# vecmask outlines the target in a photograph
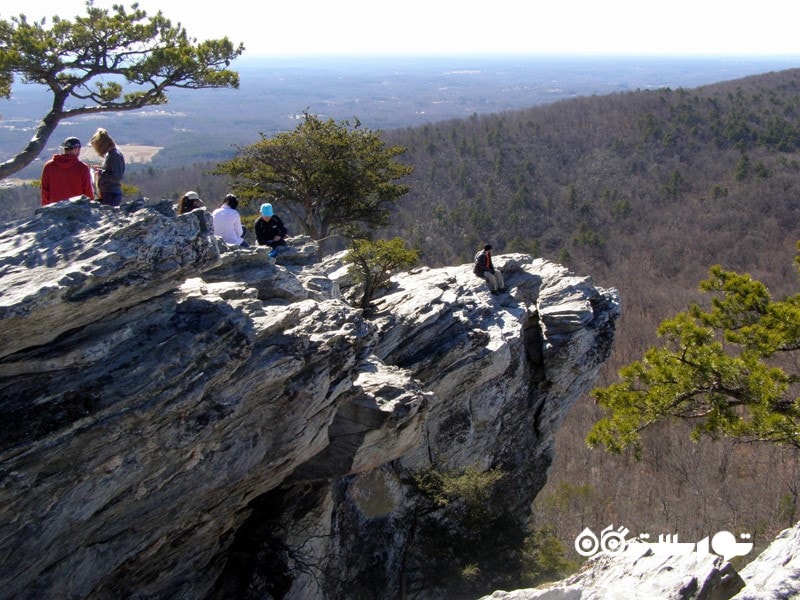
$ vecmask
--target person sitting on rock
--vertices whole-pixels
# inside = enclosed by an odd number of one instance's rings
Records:
[[[243,239],[244,229],[241,223],[241,218],[237,209],[238,205],[238,200],[236,196],[232,194],[227,194],[220,207],[212,212],[214,234],[223,239],[224,242],[230,245],[248,248],[249,244]]]
[[[506,290],[503,278],[499,269],[495,269],[492,262],[491,255],[492,245],[486,244],[483,249],[475,255],[473,272],[478,276],[484,278],[487,282],[490,288],[492,294],[496,295]]]
[[[269,257],[274,259],[279,254],[286,250],[287,242],[286,243],[287,228],[279,217],[274,214],[273,208],[270,203],[263,203],[260,208],[261,216],[256,222],[254,227],[257,240],[259,245],[267,245],[273,249],[269,252]]]
[[[82,195],[94,200],[91,171],[89,167],[79,159],[81,148],[81,141],[75,137],[68,137],[61,146],[63,153],[54,155],[44,166],[41,177],[41,202],[42,206]]]
[[[178,214],[180,215],[185,214],[203,206],[203,202],[198,193],[194,191],[187,191],[180,200]]]

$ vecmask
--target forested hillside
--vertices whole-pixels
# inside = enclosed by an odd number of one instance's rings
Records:
[[[748,273],[765,282],[777,298],[798,287],[792,263],[800,227],[800,70],[758,76],[690,90],[657,90],[569,100],[542,107],[386,133],[387,141],[410,148],[405,160],[416,166],[410,196],[397,213],[391,234],[404,233],[432,264],[467,262],[481,244],[491,241],[497,252],[528,252],[562,262],[592,276],[597,284],[619,288],[623,309],[614,358],[606,370],[607,381],[613,381],[618,366],[636,359],[655,338],[657,323],[701,297],[696,286],[713,264]],[[688,427],[677,424],[651,432],[642,462],[586,449],[583,439],[600,413],[588,397],[572,411],[561,433],[549,484],[537,503],[537,524],[551,526],[567,549],[583,527],[628,526],[633,532],[676,533],[691,541],[722,529],[755,534],[757,543],[796,519],[800,476],[796,452],[756,445],[688,441]]]
[[[797,289],[797,276],[791,264],[800,228],[800,70],[789,70],[692,89],[666,89],[577,98],[533,108],[384,132],[386,142],[409,148],[401,160],[416,169],[407,182],[413,190],[399,202],[388,236],[400,235],[423,251],[422,262],[432,266],[467,263],[479,246],[491,241],[496,253],[524,252],[565,263],[577,273],[591,275],[597,285],[620,289],[622,312],[614,357],[606,369],[606,382],[614,379],[618,367],[637,358],[654,341],[657,323],[701,298],[696,286],[713,264],[748,273],[766,283],[776,297]],[[756,445],[688,441],[687,427],[677,424],[650,432],[642,462],[585,449],[584,437],[600,413],[588,397],[572,410],[561,433],[548,487],[537,502],[537,525],[552,527],[566,548],[586,525],[598,532],[608,525],[627,526],[632,532],[675,533],[692,541],[722,529],[755,534],[756,545],[797,518],[800,470],[796,452]],[[206,174],[209,164],[169,171],[133,169],[128,180],[149,198],[177,197],[188,189],[197,189],[212,208],[227,190],[225,180]]]
[[[397,229],[411,233],[411,240],[424,248],[431,263],[449,263],[468,258],[480,243],[491,238],[505,251],[530,251],[562,259],[605,280],[623,258],[639,257],[637,267],[668,279],[719,260],[734,268],[753,268],[774,274],[772,260],[759,251],[765,239],[775,241],[784,233],[793,233],[798,201],[791,192],[798,177],[797,149],[800,145],[800,71],[787,71],[691,90],[660,90],[580,98],[531,109],[388,132],[387,141],[410,148],[404,159],[417,167],[410,181],[412,192],[397,215]],[[419,220],[421,206],[432,218]],[[431,243],[445,238],[447,245]]]

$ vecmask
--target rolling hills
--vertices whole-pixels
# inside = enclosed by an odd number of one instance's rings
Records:
[[[309,106],[337,119],[357,116],[367,127],[382,129],[385,141],[408,148],[402,160],[416,168],[409,180],[412,191],[399,203],[387,236],[400,235],[423,250],[423,262],[432,266],[467,263],[477,248],[489,240],[498,252],[524,252],[553,259],[620,291],[622,311],[615,352],[603,378],[613,381],[616,368],[636,358],[654,341],[657,323],[694,301],[705,301],[696,288],[712,264],[748,273],[765,282],[776,297],[797,290],[797,277],[792,264],[800,229],[800,70],[786,69],[721,80],[637,85],[602,74],[603,86],[558,85],[563,95],[536,103],[533,91],[516,90],[504,106],[496,95],[504,86],[483,90],[487,103],[478,100],[486,81],[464,72],[471,93],[438,90],[439,97],[421,95],[410,79],[379,77],[366,65],[360,76],[373,96],[347,94],[347,79],[326,71],[334,88],[321,87],[316,97],[301,85],[285,84],[293,109],[262,93],[255,93],[224,137],[209,130],[212,113],[230,119],[234,96],[219,95],[198,114],[205,116],[192,131],[176,131],[188,121],[178,114],[148,118],[149,134],[136,141],[166,146],[164,155],[146,168],[132,170],[129,180],[150,198],[175,197],[187,189],[198,189],[206,199],[224,196],[226,182],[203,171],[230,150],[229,144],[251,142],[260,130],[269,131],[267,115],[290,128],[292,115]],[[653,430],[642,461],[586,450],[583,439],[599,412],[587,397],[570,413],[559,435],[556,461],[537,507],[537,525],[552,527],[566,548],[585,524],[599,530],[611,523],[654,533],[676,533],[696,539],[722,528],[755,534],[757,543],[793,521],[800,506],[800,462],[796,453],[771,447],[688,441],[686,429],[678,424]],[[405,87],[429,107],[447,107],[450,113],[401,109],[400,96],[385,92]],[[443,81],[441,68],[430,73],[430,81]]]

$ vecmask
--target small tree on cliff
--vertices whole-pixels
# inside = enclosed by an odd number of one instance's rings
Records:
[[[435,591],[447,591],[447,597],[477,597],[499,588],[508,589],[518,582],[524,538],[524,525],[510,513],[497,504],[496,499],[504,474],[500,468],[486,470],[476,466],[457,471],[446,471],[431,467],[415,474],[411,483],[417,495],[417,503],[404,521],[408,527],[406,555],[401,576],[401,598],[413,598],[421,594],[435,596]]]
[[[778,301],[772,299],[766,286],[747,275],[726,271],[717,266],[711,268],[709,278],[699,284],[702,291],[716,293],[709,311],[695,305],[661,324],[658,333],[664,340],[663,346],[649,349],[641,360],[620,369],[621,382],[592,392],[607,414],[590,431],[587,440],[590,446],[602,445],[615,453],[632,446],[638,453],[641,448],[641,432],[655,422],[669,418],[689,419],[696,423],[692,436],[731,436],[746,440],[768,441],[800,448],[800,401],[797,396],[800,379],[797,360],[800,347],[800,294]],[[795,258],[795,265],[800,268],[800,258]]]
[[[150,17],[134,3],[128,13],[122,5],[114,5],[111,11],[94,7],[88,0],[86,16],[77,16],[71,21],[54,16],[50,27],[45,20],[30,23],[23,14],[8,20],[0,19],[0,95],[9,99],[16,74],[24,82],[47,86],[53,97],[49,111],[43,118],[28,146],[11,159],[0,165],[0,179],[8,177],[31,163],[41,152],[60,121],[82,115],[131,110],[167,102],[166,89],[171,88],[208,88],[239,87],[239,75],[226,67],[245,50],[242,45],[236,46],[226,38],[196,43],[179,24],[175,26],[159,12]]]
[[[237,195],[243,199],[258,199],[269,195],[286,210],[312,239],[322,243],[335,232],[357,238],[359,228],[373,228],[387,225],[392,204],[408,191],[408,187],[395,182],[412,172],[412,168],[395,161],[395,157],[405,152],[405,147],[387,147],[376,133],[345,121],[338,123],[305,113],[302,121],[294,131],[281,133],[270,139],[261,134],[261,140],[251,145],[239,148],[237,155],[231,160],[217,166],[216,172],[231,175]]]
[[[359,304],[360,308],[367,309],[378,290],[387,286],[392,274],[400,270],[409,268],[417,263],[419,259],[419,250],[408,248],[404,240],[400,238],[394,238],[390,240],[380,240],[372,241],[365,239],[357,239],[352,241],[351,247],[345,258],[345,262],[350,264],[349,270],[357,284],[362,285],[362,297]]]

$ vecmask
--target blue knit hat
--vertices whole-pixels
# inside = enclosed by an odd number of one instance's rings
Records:
[[[267,217],[272,217],[273,215],[273,209],[271,204],[269,203],[265,203],[261,205],[260,210],[262,216]]]

